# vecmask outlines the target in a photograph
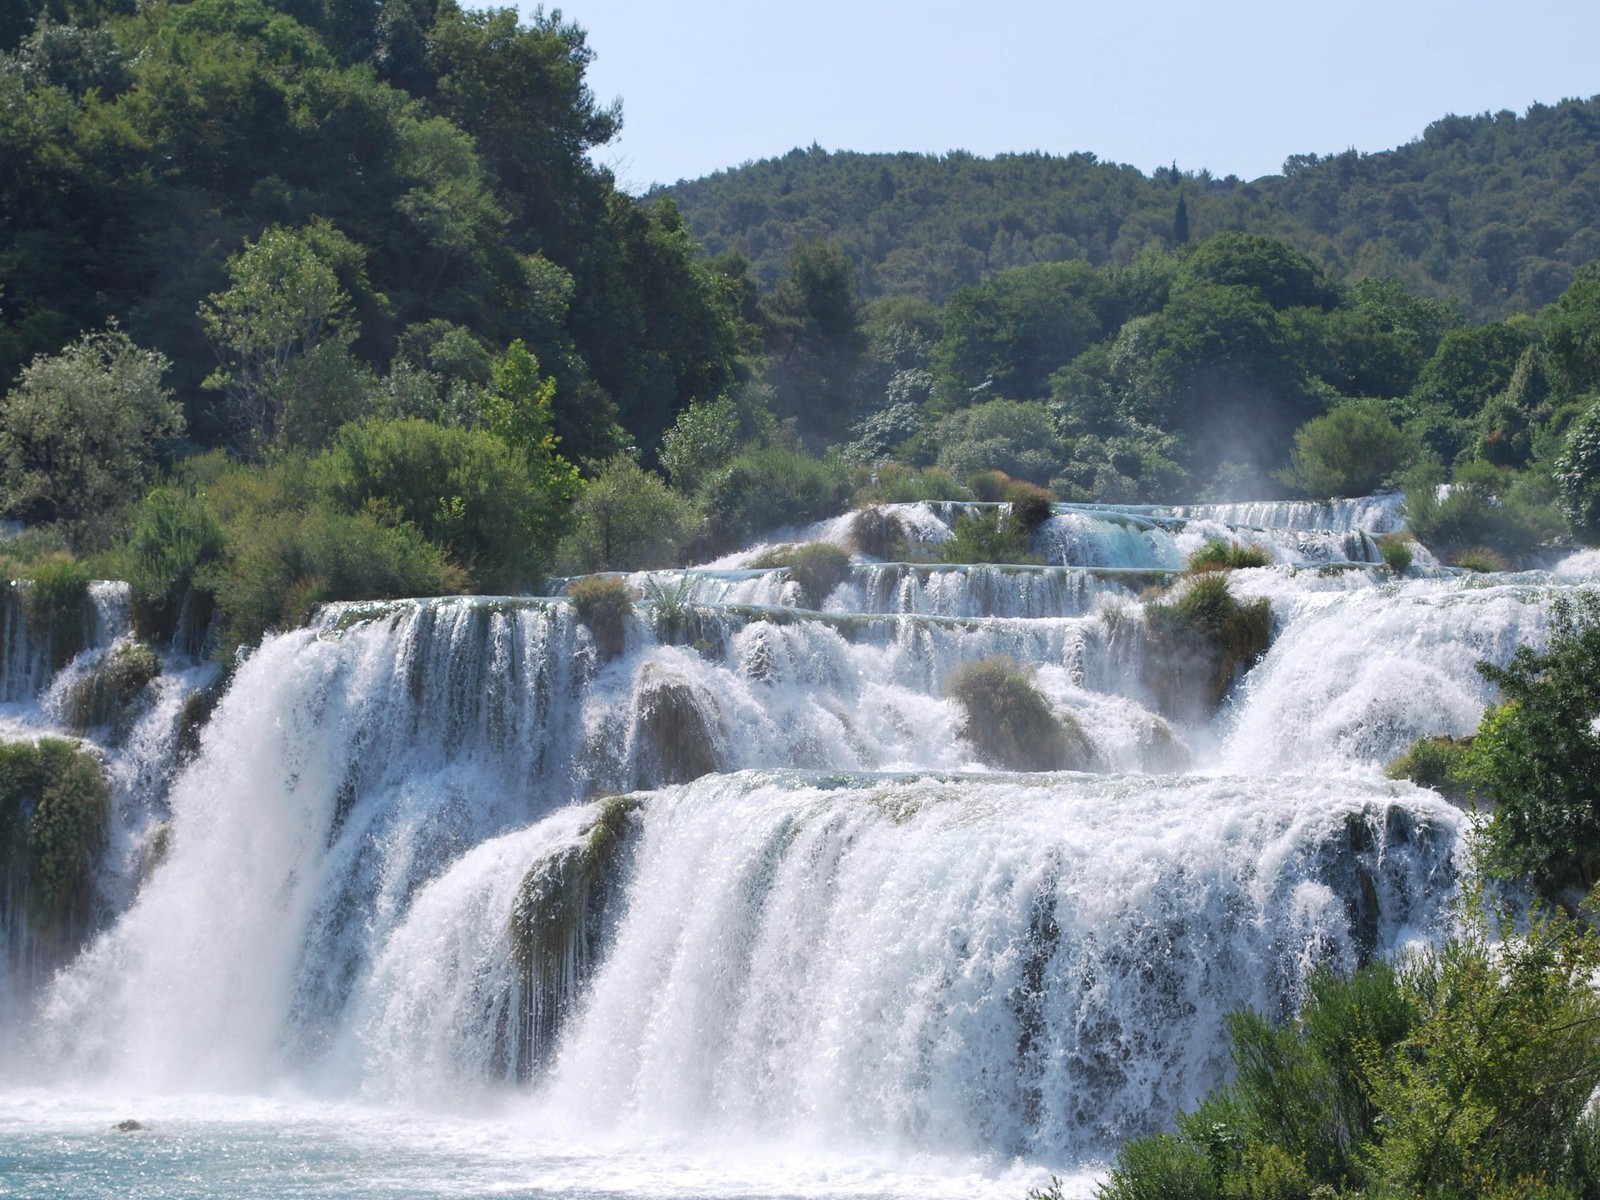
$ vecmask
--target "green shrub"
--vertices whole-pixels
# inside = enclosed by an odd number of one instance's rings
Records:
[[[914,503],[924,501],[956,501],[973,499],[971,491],[946,470],[933,466],[920,469],[892,461],[883,461],[857,471],[858,482],[854,498],[857,504]]]
[[[1412,538],[1406,533],[1392,533],[1379,536],[1376,540],[1385,565],[1389,571],[1396,575],[1403,575],[1408,572],[1413,563]]]
[[[948,563],[1029,563],[1040,561],[1029,553],[1029,532],[1007,511],[991,508],[957,514],[953,526],[953,536],[938,546],[941,560]]]
[[[885,561],[902,561],[908,556],[910,537],[906,524],[896,515],[877,505],[859,510],[851,520],[850,535],[852,543],[860,553]]]
[[[531,586],[548,568],[551,536],[565,525],[555,497],[538,485],[526,460],[502,439],[487,432],[437,425],[419,419],[365,420],[340,429],[329,452],[315,461],[314,486],[347,513],[370,507],[392,521],[407,521],[464,568],[477,591],[509,592]]]
[[[850,577],[850,555],[841,548],[826,542],[807,543],[764,555],[753,565],[765,568],[786,567],[791,579],[798,585],[803,605],[813,609],[819,608],[834,589]]]
[[[447,562],[444,552],[409,524],[387,524],[370,510],[348,515],[324,503],[307,511],[268,512],[253,522],[231,524],[229,548],[223,563],[200,574],[199,584],[214,593],[223,616],[223,643],[219,650],[226,662],[238,645],[255,645],[267,631],[304,625],[318,604],[331,601],[429,596],[458,592],[465,582],[462,572]]]
[[[1548,517],[1540,504],[1530,502],[1527,490],[1518,486],[1520,477],[1483,462],[1463,464],[1455,473],[1448,495],[1440,499],[1437,493],[1444,476],[1438,468],[1427,464],[1406,475],[1404,509],[1409,529],[1416,539],[1449,562],[1466,550],[1485,546],[1512,563],[1526,559],[1551,532]]]
[[[1279,474],[1280,480],[1316,499],[1366,495],[1393,481],[1415,461],[1420,451],[1417,441],[1393,424],[1377,400],[1362,400],[1345,404],[1302,425],[1295,434],[1290,468]]]
[[[1052,516],[1052,506],[1055,501],[1055,494],[1048,489],[1025,481],[1011,481],[1004,490],[1003,497],[1010,506],[1010,514],[1013,520],[1030,534]]]
[[[1187,566],[1188,571],[1197,573],[1268,566],[1273,560],[1269,554],[1257,547],[1243,543],[1212,539],[1190,556]]]
[[[625,644],[627,622],[633,611],[634,595],[622,579],[610,576],[592,576],[572,582],[566,592],[579,621],[587,627],[593,636],[602,662],[608,662],[621,654]]]
[[[1194,1196],[1312,1198],[1345,1195],[1450,1198],[1570,1197],[1591,1194],[1593,1122],[1585,1110],[1600,1077],[1600,1000],[1589,982],[1600,963],[1600,944],[1586,924],[1556,916],[1534,916],[1525,933],[1493,933],[1476,899],[1462,910],[1462,931],[1450,941],[1395,965],[1376,961],[1345,979],[1324,973],[1313,978],[1298,1018],[1281,1025],[1249,1012],[1229,1016],[1236,1080],[1178,1119],[1178,1132],[1126,1144],[1099,1195],[1121,1199]]]
[[[45,738],[36,743],[0,743],[0,872],[25,885],[29,915],[36,929],[64,936],[83,927],[90,916],[93,870],[104,840],[110,809],[110,791],[97,755],[69,741]]]
[[[655,569],[675,565],[698,531],[699,516],[692,502],[671,488],[658,476],[641,468],[631,456],[618,455],[605,464],[598,474],[587,483],[572,510],[576,525],[557,550],[558,569],[571,574]]]
[[[1087,768],[1094,758],[1092,747],[1074,719],[1057,716],[1026,670],[1006,656],[995,656],[959,667],[946,681],[946,693],[961,705],[966,715],[966,734],[981,760],[993,766],[1016,771],[1040,771]]]
[[[851,490],[851,473],[844,463],[778,447],[741,452],[706,482],[702,495],[707,524],[707,537],[713,550],[726,551],[776,529],[813,522],[839,513],[847,509]]]
[[[979,472],[1000,471],[1014,478],[1045,486],[1070,458],[1069,451],[1059,438],[1045,404],[998,399],[975,404],[942,419],[932,434],[938,448],[937,464],[959,478],[968,478]]]
[[[1571,425],[1556,462],[1555,474],[1562,510],[1574,535],[1587,545],[1600,541],[1600,400],[1596,400]]]
[[[1387,766],[1386,773],[1390,779],[1408,779],[1420,786],[1431,788],[1453,800],[1471,802],[1480,798],[1481,794],[1467,773],[1466,762],[1474,738],[1458,738],[1447,736],[1417,738],[1406,752]]]
[[[1451,564],[1459,568],[1477,573],[1494,573],[1508,571],[1510,567],[1505,558],[1488,546],[1474,546],[1459,551],[1451,556]]]
[[[1585,893],[1600,879],[1600,741],[1590,724],[1600,715],[1600,596],[1584,592],[1574,599],[1558,598],[1553,605],[1549,643],[1543,654],[1521,645],[1504,668],[1485,662],[1478,665],[1479,674],[1500,689],[1500,702],[1490,707],[1480,725],[1465,763],[1465,776],[1483,790],[1494,807],[1485,838],[1485,862],[1493,872],[1507,878],[1528,877],[1540,893],[1557,899]]]
[[[1187,687],[1195,688],[1204,713],[1214,712],[1239,673],[1255,663],[1269,649],[1271,638],[1271,611],[1265,598],[1241,604],[1233,595],[1226,572],[1203,572],[1186,580],[1175,600],[1147,604],[1144,611],[1148,650],[1141,660],[1141,676],[1154,693],[1162,712],[1172,717],[1184,714]]]
[[[1014,482],[1005,472],[997,470],[988,470],[975,473],[968,478],[967,485],[975,498],[980,501],[992,503],[1001,502],[1005,496],[1006,488]]]
[[[106,558],[110,571],[130,584],[134,627],[139,636],[162,646],[172,643],[187,599],[191,595],[199,572],[223,559],[227,537],[202,496],[193,489],[177,485],[155,487],[131,509],[126,533]]]

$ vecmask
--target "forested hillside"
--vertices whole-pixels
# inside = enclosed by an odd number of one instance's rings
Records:
[[[1600,263],[1596,263],[1595,103],[1436,123],[1419,142],[1385,155],[1292,159],[1289,175],[1251,182],[1103,165],[1088,157],[871,156],[802,151],[640,200],[588,157],[619,130],[621,111],[598,104],[584,81],[591,54],[583,29],[555,14],[465,10],[454,0],[30,0],[0,21],[0,515],[27,528],[0,543],[0,573],[29,580],[40,605],[104,576],[129,580],[141,634],[160,643],[207,612],[223,657],[335,599],[543,589],[549,577],[709,558],[778,528],[896,499],[1006,499],[1037,516],[1052,498],[1099,503],[1351,495],[1404,484],[1411,528],[1449,562],[1533,563],[1563,540],[1600,538]],[[951,544],[968,561],[1024,558],[1027,528],[995,521]],[[876,556],[906,551],[886,526]]]
[[[734,249],[750,260],[757,279],[770,286],[797,239],[834,238],[851,254],[863,295],[918,295],[938,300],[1009,267],[1066,260],[1125,264],[1150,244],[1166,248],[1228,230],[1274,235],[1303,250],[1338,280],[1393,275],[1423,295],[1459,301],[1468,317],[1481,320],[1540,307],[1562,293],[1577,267],[1600,256],[1600,97],[1474,117],[1444,116],[1408,145],[1380,153],[1299,154],[1286,161],[1283,173],[1249,181],[1168,167],[1148,178],[1135,168],[1100,162],[1092,155],[1015,154],[983,159],[958,151],[946,155],[829,153],[815,146],[666,188],[711,254]]]

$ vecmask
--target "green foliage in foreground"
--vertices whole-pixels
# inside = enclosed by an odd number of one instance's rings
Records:
[[[1376,540],[1385,565],[1394,575],[1404,575],[1413,564],[1414,556],[1411,537],[1405,534],[1384,534]]]
[[[766,553],[751,565],[763,568],[784,567],[799,589],[802,603],[809,608],[818,609],[826,599],[850,575],[850,558],[846,550],[827,542],[814,542]]]
[[[1295,433],[1290,468],[1281,474],[1282,481],[1317,499],[1366,495],[1397,480],[1402,471],[1411,466],[1420,452],[1419,445],[1392,422],[1377,401],[1359,401],[1340,406],[1324,416],[1309,421]]]
[[[676,565],[697,534],[700,518],[691,500],[671,488],[657,475],[642,468],[631,456],[619,455],[608,462],[585,486],[573,509],[573,530],[560,544],[556,553],[558,569],[569,574],[655,569]]]
[[[982,761],[996,767],[1018,771],[1085,769],[1093,760],[1093,748],[1074,719],[1064,715],[1058,716],[1026,670],[1002,654],[961,666],[946,680],[946,692],[960,704],[966,716],[966,735]]]
[[[1376,962],[1343,979],[1326,973],[1313,979],[1299,1017],[1281,1027],[1253,1012],[1234,1013],[1229,1020],[1237,1079],[1179,1117],[1177,1133],[1137,1139],[1125,1145],[1099,1194],[1102,1200],[1218,1200],[1261,1197],[1289,1200],[1349,1196],[1470,1200],[1574,1200],[1600,1195],[1600,1123],[1586,1108],[1600,1078],[1600,998],[1589,982],[1600,965],[1600,942],[1587,924],[1558,915],[1536,916],[1526,931],[1496,938],[1479,909],[1463,906],[1464,931],[1451,941],[1393,964]],[[1041,1200],[1059,1189],[1033,1193]]]
[[[1600,597],[1587,591],[1572,599],[1560,598],[1553,604],[1549,644],[1543,653],[1521,645],[1505,668],[1481,662],[1477,670],[1500,691],[1500,700],[1484,715],[1467,760],[1467,773],[1494,805],[1494,815],[1486,831],[1486,860],[1492,870],[1508,878],[1527,877],[1544,895],[1564,899],[1587,892],[1600,878],[1600,736],[1592,724],[1600,715]]]
[[[0,743],[0,872],[11,895],[26,897],[28,915],[37,930],[64,933],[89,917],[93,866],[104,840],[110,805],[110,791],[97,756],[70,741],[46,738],[36,742]]]

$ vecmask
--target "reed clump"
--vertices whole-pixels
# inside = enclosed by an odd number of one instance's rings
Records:
[[[1209,571],[1188,577],[1173,600],[1150,602],[1145,609],[1147,651],[1141,661],[1141,675],[1154,694],[1164,715],[1184,716],[1187,703],[1198,699],[1201,717],[1214,713],[1236,678],[1266,654],[1272,635],[1270,606],[1265,598],[1241,603],[1233,594],[1227,572]]]

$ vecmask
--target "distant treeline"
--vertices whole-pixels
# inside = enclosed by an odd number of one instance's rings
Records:
[[[710,254],[735,250],[750,260],[756,278],[768,287],[777,279],[788,251],[798,240],[835,239],[852,257],[863,296],[912,295],[939,300],[1010,267],[1067,260],[1124,265],[1150,245],[1166,249],[1227,230],[1273,235],[1304,251],[1336,279],[1393,276],[1424,296],[1455,301],[1475,321],[1531,310],[1555,300],[1583,264],[1600,258],[1600,97],[1471,117],[1448,116],[1429,125],[1417,141],[1384,153],[1294,154],[1279,174],[1251,181],[1165,167],[1148,177],[1133,167],[1101,162],[1093,155],[1006,154],[987,160],[959,151],[944,155],[829,153],[815,146],[665,188]]]

